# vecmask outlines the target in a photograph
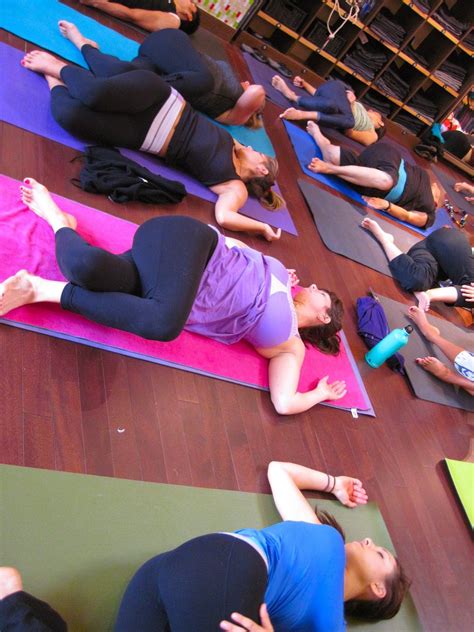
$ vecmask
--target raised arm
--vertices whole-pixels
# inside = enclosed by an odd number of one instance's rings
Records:
[[[283,520],[301,521],[319,524],[320,522],[311,506],[302,493],[303,489],[332,493],[343,504],[349,507],[355,507],[359,504],[366,504],[368,497],[360,480],[345,476],[335,476],[292,463],[274,461],[268,465],[268,477],[274,501],[280,515]]]
[[[225,112],[216,119],[219,122],[229,125],[244,125],[254,113],[262,108],[263,108],[265,100],[265,91],[263,87],[259,85],[250,85],[239,98],[233,108]]]
[[[427,213],[414,210],[409,211],[402,207],[390,202],[383,198],[369,197],[364,196],[364,200],[372,207],[385,212],[402,221],[413,224],[414,226],[423,227],[425,226],[428,219]]]
[[[273,241],[279,239],[281,234],[281,229],[273,230],[268,224],[240,215],[238,212],[248,199],[248,194],[245,185],[240,180],[234,180],[213,186],[211,189],[218,197],[215,206],[215,215],[217,223],[224,228],[239,232],[246,232],[263,236],[269,241]]]
[[[338,381],[328,384],[328,375],[321,379],[315,389],[304,393],[298,392],[298,385],[305,352],[304,344],[299,338],[294,337],[277,347],[266,349],[256,349],[260,354],[269,359],[269,384],[272,403],[279,414],[286,415],[301,413],[326,400],[336,400],[342,398],[346,393],[345,381]]]
[[[353,129],[348,129],[343,132],[346,136],[365,146],[369,146],[378,141],[378,137],[376,131],[373,129],[365,131],[357,131]]]

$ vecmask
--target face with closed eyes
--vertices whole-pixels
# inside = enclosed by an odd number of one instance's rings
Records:
[[[268,156],[260,152],[256,151],[250,146],[239,146],[235,152],[241,164],[243,171],[243,175],[248,177],[260,177],[268,175],[269,171],[268,166]]]
[[[357,581],[359,586],[364,587],[359,598],[371,599],[384,597],[386,593],[386,580],[393,575],[397,567],[397,563],[395,558],[392,553],[383,547],[377,545],[369,538],[365,538],[364,540],[351,542],[345,545],[346,557],[346,568]]]

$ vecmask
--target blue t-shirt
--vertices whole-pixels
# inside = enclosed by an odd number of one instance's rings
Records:
[[[266,555],[269,567],[269,576],[265,599],[272,623],[276,631],[321,632],[337,632],[345,630],[344,611],[344,584],[345,552],[343,539],[338,531],[331,526],[289,521],[285,521],[261,530],[244,529],[236,532],[252,539],[259,545]]]

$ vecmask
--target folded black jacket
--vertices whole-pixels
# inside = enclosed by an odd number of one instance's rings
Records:
[[[183,184],[177,181],[170,180],[154,173],[130,159],[125,157],[115,148],[96,146],[89,146],[83,154],[84,164],[80,172],[79,183],[82,189],[89,192],[107,195],[112,201],[120,203],[136,200],[153,204],[178,203],[184,198],[187,192]]]

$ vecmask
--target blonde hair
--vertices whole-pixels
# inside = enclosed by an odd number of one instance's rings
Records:
[[[276,193],[271,188],[275,183],[276,178],[278,171],[278,163],[276,159],[266,155],[266,166],[269,172],[264,176],[260,176],[252,177],[244,182],[250,196],[257,198],[263,207],[269,210],[276,210],[282,207],[285,203],[284,199]]]
[[[263,117],[261,113],[257,111],[250,116],[244,124],[244,126],[249,128],[252,129],[258,129],[263,127]]]

